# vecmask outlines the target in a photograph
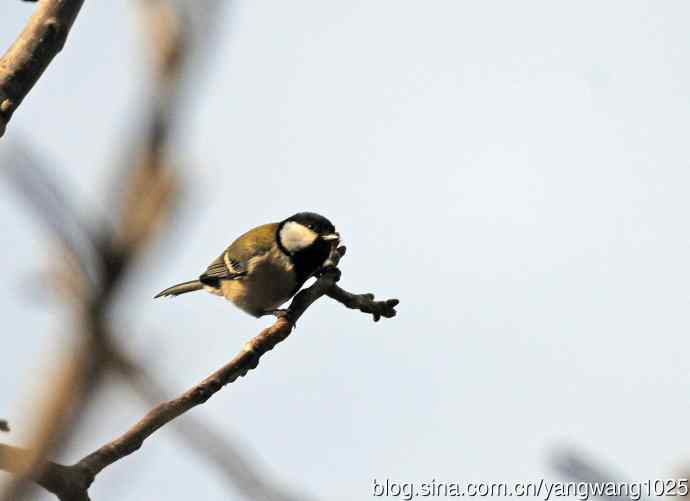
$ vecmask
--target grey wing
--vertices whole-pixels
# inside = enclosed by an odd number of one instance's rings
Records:
[[[237,261],[229,259],[226,251],[222,255],[217,258],[209,265],[207,269],[199,278],[200,282],[211,287],[218,288],[221,280],[230,280],[239,278],[246,275],[246,267],[241,263]]]

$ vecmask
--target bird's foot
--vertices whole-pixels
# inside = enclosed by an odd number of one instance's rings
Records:
[[[284,318],[288,316],[288,310],[286,309],[273,309],[275,310],[270,310],[266,311],[266,314],[269,314],[274,316],[277,318]]]
[[[296,327],[296,323],[291,319],[289,309],[275,309],[273,310],[266,310],[265,314],[274,316],[278,319],[283,319],[290,323],[293,329]]]

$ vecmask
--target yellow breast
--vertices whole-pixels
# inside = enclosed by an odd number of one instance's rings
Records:
[[[221,285],[221,290],[224,297],[249,314],[258,317],[278,308],[284,303],[291,298],[297,285],[296,278],[292,265],[287,257],[279,249],[275,248],[263,255],[251,258],[248,264],[248,271],[247,275],[235,280],[222,280]]]

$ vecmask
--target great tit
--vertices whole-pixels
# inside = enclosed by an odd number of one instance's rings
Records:
[[[324,266],[334,248],[338,245],[340,238],[333,225],[327,218],[315,213],[301,212],[277,223],[270,223],[253,228],[238,238],[216,259],[211,263],[199,279],[181,283],[167,288],[154,297],[175,296],[203,289],[216,295],[223,296],[242,310],[256,317],[279,312],[278,307],[294,296],[306,281]]]

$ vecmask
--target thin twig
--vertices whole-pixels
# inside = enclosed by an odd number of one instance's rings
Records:
[[[0,59],[0,138],[4,133],[5,129],[14,112],[33,87],[53,59],[63,48],[70,30],[85,0],[41,0],[24,29],[12,45]]]
[[[396,314],[395,307],[399,304],[399,300],[395,299],[389,299],[385,301],[375,301],[375,295],[370,293],[364,294],[353,294],[343,289],[335,284],[327,293],[329,297],[341,303],[347,307],[353,309],[357,309],[364,313],[372,314],[374,322],[379,322],[381,317],[388,318],[393,318]]]

